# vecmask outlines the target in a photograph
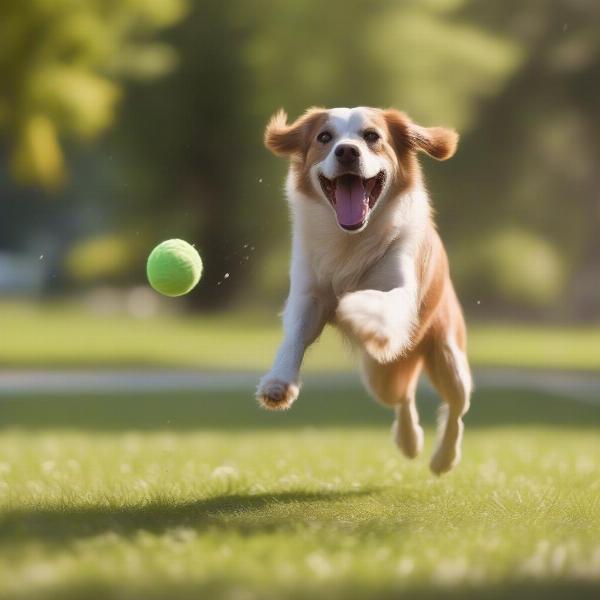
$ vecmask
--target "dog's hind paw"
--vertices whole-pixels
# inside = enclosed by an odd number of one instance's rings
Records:
[[[460,462],[461,454],[460,447],[455,447],[450,449],[438,449],[434,454],[430,462],[430,470],[436,475],[441,475],[450,471]]]
[[[416,458],[422,450],[424,442],[424,433],[422,427],[417,424],[408,425],[403,428],[399,419],[395,419],[392,429],[392,434],[395,442],[398,447],[407,458],[412,459]]]
[[[257,390],[256,397],[262,407],[271,410],[285,410],[289,408],[299,395],[299,385],[287,382],[274,378],[264,378],[260,383]]]

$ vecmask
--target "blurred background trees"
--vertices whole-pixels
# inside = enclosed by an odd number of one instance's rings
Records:
[[[154,243],[169,237],[183,237],[199,246],[206,264],[204,283],[191,298],[193,304],[217,307],[260,300],[280,304],[287,285],[288,225],[282,187],[285,165],[262,149],[262,129],[271,112],[283,105],[293,118],[309,105],[369,105],[401,107],[423,124],[448,124],[462,131],[459,155],[447,163],[424,161],[443,237],[448,243],[460,295],[468,311],[478,316],[598,317],[600,312],[599,163],[600,6],[591,0],[517,1],[432,0],[278,1],[152,0],[92,1],[8,0],[0,8],[0,251],[44,257],[45,291],[62,292],[103,283],[126,285],[144,282],[143,258]]]
[[[53,189],[64,183],[65,167],[59,134],[76,138],[91,139],[114,122],[116,104],[121,92],[120,80],[127,77],[145,79],[160,76],[173,67],[175,55],[171,47],[152,40],[155,32],[180,20],[184,13],[184,0],[120,1],[90,0],[79,2],[72,0],[7,0],[3,4],[0,23],[0,78],[2,85],[0,96],[0,126],[11,144],[9,149],[12,173],[17,181],[37,184],[47,189]]]

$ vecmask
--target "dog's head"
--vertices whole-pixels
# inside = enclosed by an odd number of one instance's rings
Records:
[[[405,114],[393,109],[385,110],[365,107],[328,109],[312,108],[288,126],[286,113],[281,110],[272,117],[265,131],[265,144],[274,154],[290,157],[296,188],[310,198],[327,203],[335,213],[338,225],[345,231],[356,232],[365,229],[372,213],[390,197],[410,188],[419,174],[416,153],[422,151],[439,160],[449,159],[456,150],[458,135],[452,130],[438,127],[426,128],[413,123]]]

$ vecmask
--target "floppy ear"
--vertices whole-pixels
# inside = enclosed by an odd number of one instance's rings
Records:
[[[309,143],[312,130],[326,113],[325,109],[315,108],[310,108],[300,117],[296,121],[289,125],[287,123],[287,115],[283,109],[279,109],[271,118],[265,130],[264,139],[265,146],[276,155],[281,156],[288,156],[292,154],[303,152]]]
[[[383,112],[397,150],[407,149],[422,151],[439,160],[446,160],[452,157],[456,151],[459,136],[457,132],[452,129],[441,127],[423,127],[412,122],[407,115],[394,109]]]
[[[439,160],[446,160],[452,157],[456,152],[459,136],[457,132],[452,129],[440,127],[431,127],[427,128],[413,124],[409,129],[409,137],[413,146],[418,149]]]

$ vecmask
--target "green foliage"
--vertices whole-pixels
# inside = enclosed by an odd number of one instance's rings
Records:
[[[527,230],[513,227],[497,231],[482,239],[472,239],[462,244],[462,254],[457,253],[457,278],[463,289],[469,289],[479,300],[487,302],[494,300],[512,305],[533,308],[541,308],[554,305],[561,292],[565,281],[564,262],[550,243]]]
[[[516,67],[520,52],[515,43],[489,31],[474,27],[456,16],[466,2],[451,0],[424,2],[413,0],[398,2],[385,0],[376,6],[364,0],[346,1],[342,12],[339,2],[322,3],[312,0],[284,10],[283,19],[262,19],[249,46],[248,61],[259,77],[261,107],[268,112],[278,103],[284,104],[294,115],[309,105],[343,106],[364,105],[401,107],[419,119],[462,127],[475,117],[478,100],[494,93]],[[272,0],[263,0],[264,13],[277,14],[280,4]],[[272,84],[278,81],[286,81],[285,87],[279,90]]]
[[[119,1],[89,0],[82,2],[74,0],[5,0],[0,8],[0,133],[8,137],[11,149],[13,174],[21,181],[38,184],[47,188],[57,188],[64,180],[66,171],[60,139],[64,136],[79,138],[92,138],[112,124],[121,90],[120,79],[124,76],[154,77],[170,69],[175,58],[170,47],[151,41],[156,32],[175,23],[183,17],[186,5],[185,0],[123,0]]]
[[[560,257],[555,271],[563,270],[570,277],[554,276],[563,285],[557,294],[543,284],[536,302],[526,301],[526,305],[551,305],[565,316],[583,315],[582,305],[597,306],[586,315],[600,315],[600,286],[598,276],[600,246],[597,193],[600,182],[597,165],[600,155],[600,121],[597,108],[600,104],[600,43],[597,33],[600,5],[592,0],[577,3],[561,0],[551,7],[547,2],[537,0],[533,2],[469,2],[468,15],[474,25],[506,33],[522,50],[521,60],[505,85],[480,109],[476,125],[463,139],[456,157],[435,183],[440,195],[437,205],[443,234],[458,257],[481,253],[470,246],[472,239],[485,240],[504,230],[526,230],[549,246],[545,252]],[[470,298],[486,293],[485,286],[476,286],[476,276],[484,266],[473,262],[472,283],[462,289],[464,296]],[[496,309],[507,295],[521,296],[504,291],[495,297]]]
[[[112,281],[118,280],[128,272],[134,259],[132,255],[132,247],[128,240],[121,236],[111,235],[88,237],[73,245],[65,260],[66,271],[70,278],[81,283]]]

